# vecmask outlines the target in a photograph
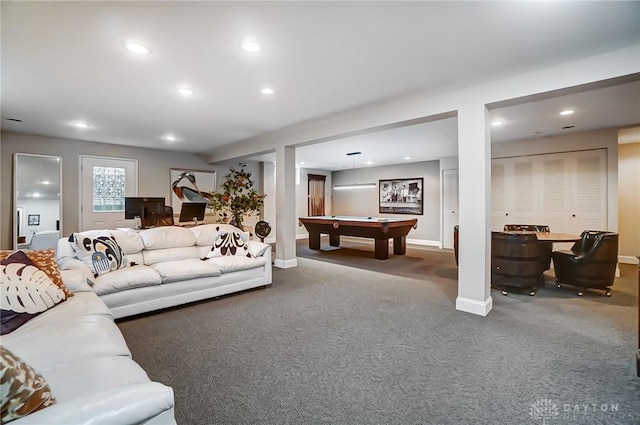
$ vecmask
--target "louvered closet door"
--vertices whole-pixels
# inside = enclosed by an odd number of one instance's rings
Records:
[[[493,231],[501,231],[506,223],[508,218],[507,205],[506,169],[505,160],[493,160],[491,170],[491,186],[492,208],[492,216],[491,227]]]
[[[571,216],[572,233],[579,233],[584,230],[607,230],[607,178],[606,151],[602,150],[582,151],[574,155],[574,172],[572,173],[574,193]]]
[[[538,209],[538,184],[536,180],[534,171],[535,161],[529,158],[514,160],[512,177],[513,187],[510,193],[512,198],[510,203],[511,205],[508,218],[510,223],[521,224],[533,223],[536,221]]]
[[[572,200],[572,188],[571,173],[573,172],[570,158],[567,158],[567,154],[557,154],[555,155],[544,155],[540,161],[541,173],[541,195],[540,204],[542,208],[541,215],[539,222],[532,224],[539,224],[548,225],[552,231],[561,232],[569,232],[572,228],[571,212],[573,203]]]

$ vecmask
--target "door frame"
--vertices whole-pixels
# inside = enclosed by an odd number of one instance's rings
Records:
[[[79,173],[79,194],[78,217],[79,222],[78,224],[78,228],[80,232],[84,231],[83,212],[83,196],[84,192],[83,169],[83,163],[85,158],[101,160],[110,160],[131,161],[134,165],[134,192],[133,196],[137,196],[138,192],[138,182],[139,166],[137,158],[115,157],[101,155],[79,154],[79,163],[78,167]]]
[[[445,227],[445,216],[446,212],[445,207],[445,198],[446,194],[445,185],[445,173],[451,172],[455,172],[459,175],[459,170],[456,166],[455,168],[446,168],[441,169],[441,231],[439,248],[444,250],[445,231],[447,231]],[[458,184],[457,192],[458,202],[458,211],[459,209],[459,182]],[[452,232],[454,229],[447,229]]]

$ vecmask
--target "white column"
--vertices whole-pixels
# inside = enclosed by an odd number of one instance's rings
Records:
[[[276,216],[276,201],[275,166],[274,162],[263,162],[263,192],[267,195],[264,200],[264,206],[263,211],[264,215],[263,219],[271,225],[271,232],[264,242],[272,243],[275,242],[277,229]]]
[[[297,224],[295,194],[295,148],[286,146],[277,146],[276,151],[276,255],[274,266],[281,268],[289,268],[297,266],[296,250],[296,228]]]
[[[490,121],[489,113],[483,103],[469,103],[458,111],[459,190],[459,256],[458,295],[455,309],[475,314],[486,316],[492,308],[492,302],[490,285],[491,197],[491,166]]]

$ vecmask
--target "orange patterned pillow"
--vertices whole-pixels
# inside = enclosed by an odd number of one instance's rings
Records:
[[[1,415],[3,424],[49,406],[55,404],[56,400],[51,391],[50,387],[42,376],[36,372],[27,364],[4,347],[0,347],[0,383],[2,387],[2,400],[0,406]]]
[[[56,261],[55,249],[43,249],[41,250],[25,250],[23,251],[36,267],[43,271],[51,280],[56,286],[63,290],[67,298],[72,297],[73,293],[64,285],[61,274]],[[13,253],[15,251],[0,251],[0,260],[4,259]]]

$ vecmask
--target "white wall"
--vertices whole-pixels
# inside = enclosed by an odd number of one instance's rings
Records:
[[[634,257],[640,256],[640,147],[640,143],[624,144],[619,145],[619,164],[618,168],[619,172],[618,176],[619,192],[619,254],[621,261],[637,263],[637,261]]]
[[[195,154],[173,151],[140,148],[26,134],[3,131],[0,136],[2,140],[0,172],[0,211],[12,211],[12,159],[15,152],[61,156],[63,171],[62,189],[63,197],[62,229],[65,235],[79,230],[79,182],[79,154],[129,158],[138,159],[139,180],[138,195],[164,197],[169,201],[171,192],[170,181],[170,169],[174,168],[216,171],[218,186],[231,166],[237,167],[238,161],[234,160],[211,165]],[[13,214],[4,213],[0,225],[0,249],[11,249],[13,244],[11,223]],[[260,187],[262,178],[258,162],[247,162],[247,171],[251,172],[256,187]],[[251,224],[256,218],[254,217],[245,224]]]
[[[439,161],[420,162],[376,167],[372,167],[332,172],[333,184],[374,183],[378,184],[378,180],[383,179],[412,178],[423,178],[423,215],[404,215],[379,213],[379,187],[349,190],[333,190],[333,215],[364,216],[369,216],[403,218],[418,218],[418,227],[409,232],[407,239],[419,243],[436,244],[440,239],[440,188]]]

